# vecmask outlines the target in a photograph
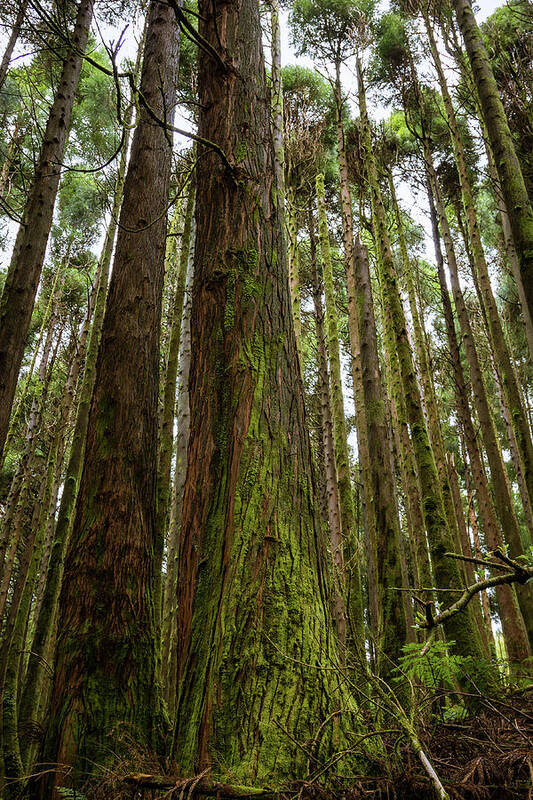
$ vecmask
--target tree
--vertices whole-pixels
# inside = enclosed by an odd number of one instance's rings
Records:
[[[73,776],[56,773],[52,782],[55,787],[80,783],[81,777],[109,758],[110,749],[119,747],[121,724],[146,745],[158,749],[162,732],[161,704],[157,693],[155,624],[153,602],[157,451],[157,409],[160,317],[163,284],[166,220],[171,164],[171,142],[162,120],[171,122],[174,108],[178,49],[178,27],[173,9],[154,0],[150,5],[140,86],[143,102],[133,137],[131,157],[126,177],[114,261],[96,370],[94,392],[89,417],[86,448],[75,521],[67,552],[60,606],[56,663],[49,722],[44,752],[48,762],[73,765]],[[42,780],[41,796],[50,796],[50,780]]]
[[[0,459],[3,451],[8,428],[10,414],[30,320],[49,235],[73,106],[81,70],[83,55],[87,43],[93,11],[93,0],[80,0],[70,46],[64,61],[60,81],[51,108],[35,173],[0,301]]]
[[[178,601],[179,688],[173,754],[187,775],[211,763],[214,773],[230,771],[237,782],[278,782],[299,773],[306,757],[293,742],[308,738],[333,709],[331,674],[320,666],[337,658],[330,630],[322,534],[315,515],[309,439],[306,432],[301,380],[291,315],[281,213],[276,184],[272,138],[268,132],[270,108],[264,103],[265,77],[257,3],[248,0],[217,7],[215,15],[205,0],[199,4],[199,33],[217,58],[199,50],[199,137],[211,137],[227,158],[201,144],[197,176],[196,241],[192,314],[191,421],[179,560]],[[331,726],[326,724],[322,748],[331,741]]]

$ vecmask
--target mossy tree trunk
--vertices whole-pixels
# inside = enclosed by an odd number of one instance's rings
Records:
[[[340,61],[335,64],[336,73],[334,91],[336,110],[337,156],[339,169],[339,184],[344,253],[344,259],[349,305],[354,295],[354,288],[350,286],[355,254],[354,227],[343,118],[343,102],[340,75]],[[370,471],[364,419],[364,403],[362,399],[362,387],[357,324],[354,308],[350,314],[350,304],[348,317],[352,360],[352,371],[354,383],[354,395],[358,429],[358,441],[363,477],[365,525],[370,546],[375,548],[375,534],[374,519],[370,510],[371,502],[368,492]],[[350,563],[349,580],[349,615],[355,641],[364,641],[364,620],[361,575],[359,564],[361,551],[357,535],[357,529],[351,525],[347,527],[343,520],[343,533]],[[345,509],[349,512],[348,504]]]
[[[82,778],[120,753],[121,731],[126,731],[141,748],[159,748],[162,717],[156,674],[157,652],[153,599],[156,502],[159,343],[165,254],[166,216],[171,170],[171,145],[164,127],[141,105],[133,139],[98,359],[76,515],[67,551],[60,603],[55,674],[44,754],[46,762],[70,765],[73,771],[40,781],[41,797],[59,796],[58,787],[80,785]],[[174,111],[179,34],[175,13],[169,6],[154,0],[150,3],[140,87],[147,104],[159,118],[172,121]]]
[[[444,262],[439,231],[437,214],[430,180],[428,183],[428,198],[436,260],[448,345],[452,364],[456,404],[459,422],[463,431],[465,444],[475,489],[480,516],[488,547],[492,549],[502,546],[503,542],[492,494],[489,487],[478,440],[469,404],[469,391],[462,363],[451,303],[444,270]],[[513,586],[498,586],[496,592],[508,655],[511,662],[519,662],[527,658],[529,651],[529,643],[520,610],[517,603],[516,593]]]
[[[444,242],[456,311],[472,383],[474,401],[491,474],[495,505],[505,540],[510,548],[511,555],[515,557],[523,552],[519,527],[492,416],[468,313],[460,285],[453,241],[432,160],[429,142],[424,139],[424,153],[430,186],[430,207],[434,200],[441,234]],[[484,498],[481,469],[476,467],[477,482],[476,489],[482,491],[478,496],[483,502],[484,521],[487,521],[486,533],[489,547],[498,546],[501,540],[490,519],[490,509]],[[526,624],[530,646],[531,642],[533,618],[531,587],[525,586],[517,589],[517,593],[524,623]],[[521,641],[519,619],[515,616],[514,632],[508,634],[515,643],[517,660],[522,660],[525,650]],[[472,448],[469,453],[474,468],[477,460]],[[467,441],[476,439],[473,434],[469,434]],[[463,426],[467,418],[463,413]]]
[[[370,463],[373,503],[370,511],[375,517],[376,534],[378,607],[379,617],[376,646],[378,672],[385,680],[391,677],[401,655],[403,646],[407,640],[406,620],[401,592],[393,590],[402,587],[400,527],[396,499],[390,436],[386,415],[387,405],[381,380],[375,319],[367,249],[358,247],[354,259],[355,269],[354,281],[361,355],[363,393],[366,413],[365,418],[369,451],[373,454]]]
[[[458,23],[465,45],[479,99],[493,154],[520,264],[520,276],[530,312],[533,316],[533,210],[514,145],[513,139],[489,58],[469,0],[452,0]]]
[[[453,105],[430,20],[427,14],[424,14],[425,25],[444,103],[455,159],[457,166],[468,236],[468,244],[471,250],[473,274],[479,286],[480,300],[484,306],[488,332],[507,405],[520,459],[523,464],[524,479],[531,503],[533,500],[533,443],[509,349],[506,342],[500,317],[493,293],[478,223],[473,193],[467,170],[464,149]],[[531,222],[531,262],[533,266],[533,212]]]
[[[322,559],[323,540],[315,508],[310,446],[305,427],[302,384],[298,366],[282,231],[282,211],[277,194],[258,5],[254,0],[240,0],[213,8],[209,0],[199,2],[199,33],[220,55],[221,63],[199,50],[199,134],[216,142],[235,166],[230,169],[214,153],[202,147],[197,176],[197,226],[192,317],[191,430],[180,542],[178,594],[178,631],[180,680],[173,754],[186,775],[210,765],[215,774],[231,774],[234,781],[279,783],[305,772],[307,757],[294,742],[306,741],[335,706],[330,673],[319,666],[336,658],[329,622],[329,600]],[[331,726],[325,726],[322,747],[331,741]]]
[[[437,470],[427,430],[408,336],[405,316],[400,297],[394,265],[385,211],[372,146],[370,127],[366,105],[366,99],[361,65],[358,58],[357,66],[359,108],[362,122],[366,172],[370,188],[381,285],[385,302],[390,312],[407,410],[422,493],[426,527],[436,585],[440,589],[458,589],[462,583],[456,562],[445,555],[453,550],[453,541],[447,526]],[[446,637],[455,642],[456,651],[463,656],[471,655],[476,661],[482,659],[483,654],[481,641],[475,627],[472,611],[468,611],[462,620],[452,618],[446,628]],[[489,686],[480,670],[475,677],[481,688]]]
[[[334,571],[335,608],[337,632],[342,646],[346,645],[346,580],[343,547],[343,533],[340,494],[332,413],[331,384],[328,366],[328,348],[325,322],[328,318],[327,309],[325,313],[322,304],[322,282],[319,278],[313,215],[310,209],[309,216],[309,227],[314,308],[318,355],[318,376],[326,478],[327,512]],[[323,195],[318,201],[318,220],[323,223],[325,210],[321,205],[324,200]],[[324,254],[322,254],[323,271],[328,269],[324,262]],[[329,271],[331,269],[331,259],[329,259]],[[321,186],[323,192],[323,175]]]

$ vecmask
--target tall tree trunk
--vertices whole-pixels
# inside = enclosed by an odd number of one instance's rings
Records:
[[[318,223],[325,301],[325,324],[331,395],[331,407],[335,458],[340,507],[342,531],[344,542],[339,542],[340,553],[334,555],[334,560],[343,561],[342,551],[344,543],[353,551],[353,542],[357,540],[348,448],[343,396],[339,338],[331,256],[325,204],[324,176],[320,173],[316,179],[316,191],[318,211]],[[355,604],[347,609],[356,635],[364,631],[362,608],[357,607],[359,597],[356,593]],[[341,572],[338,577],[345,585],[345,577]]]
[[[533,443],[510,353],[505,340],[502,324],[493,294],[487,265],[479,229],[473,194],[467,170],[464,150],[451,97],[449,91],[439,52],[428,15],[424,14],[426,29],[441,89],[457,167],[472,259],[472,269],[479,286],[480,293],[485,310],[488,331],[503,389],[510,413],[510,421],[512,425],[520,458],[523,463],[524,479],[531,502],[533,502]],[[531,246],[533,250],[533,214],[531,220],[532,235]],[[533,269],[533,251],[531,261]]]
[[[167,514],[169,514],[169,528],[167,540],[167,568],[164,588],[161,625],[162,653],[162,685],[168,688],[169,678],[168,669],[175,610],[175,603],[177,568],[176,558],[178,550],[179,521],[173,514],[170,492],[170,478],[175,412],[175,400],[184,312],[186,283],[191,269],[191,251],[195,190],[191,184],[186,207],[172,320],[167,367],[165,379],[165,394],[159,458],[158,481],[158,522],[161,527],[157,535],[164,536]],[[176,460],[174,482],[174,486],[183,481],[186,464],[182,454]],[[181,423],[179,423],[177,436],[182,437]]]
[[[9,419],[41,271],[49,235],[73,106],[78,86],[84,52],[87,42],[92,17],[94,0],[80,0],[70,49],[63,65],[62,73],[50,112],[35,173],[16,240],[0,303],[0,458],[3,451],[9,423]]]
[[[355,270],[354,282],[361,352],[362,380],[366,414],[365,418],[369,450],[372,455],[370,463],[373,503],[371,513],[375,515],[377,538],[377,573],[379,620],[377,643],[377,662],[379,674],[386,679],[391,677],[402,653],[402,648],[407,640],[406,620],[401,592],[395,591],[402,586],[400,528],[396,499],[390,436],[386,415],[386,406],[380,372],[376,329],[367,250],[359,245],[354,258]]]
[[[114,261],[104,321],[87,432],[87,442],[74,525],[67,552],[60,604],[55,674],[44,755],[47,762],[72,765],[72,772],[41,780],[41,797],[51,797],[50,782],[59,798],[58,787],[80,785],[84,773],[89,775],[121,748],[118,727],[125,727],[139,745],[159,749],[162,731],[160,699],[156,681],[157,651],[153,602],[156,501],[159,342],[165,254],[166,216],[170,179],[172,147],[164,127],[153,120],[151,113],[171,123],[174,111],[179,38],[175,11],[166,4],[152,0],[149,9],[140,91],[150,111],[141,103],[126,177]]]
[[[184,489],[186,477],[188,444],[190,432],[190,415],[189,386],[191,355],[191,314],[196,226],[193,216],[187,273],[186,299],[183,314],[182,346],[180,358],[180,374],[178,396],[175,474],[172,492],[172,499],[169,526],[167,563],[168,569],[165,586],[165,619],[169,619],[168,640],[163,638],[163,667],[167,669],[166,696],[169,709],[174,719],[177,697],[178,666],[177,661],[178,646],[177,637],[177,594],[180,542]],[[168,657],[165,656],[165,648],[168,648]]]
[[[343,106],[340,75],[340,63],[336,63],[335,87],[337,148],[342,226],[343,233],[344,261],[349,304],[356,293],[350,283],[354,267],[355,250],[353,216],[345,142],[343,115]],[[371,547],[375,550],[375,524],[367,489],[370,484],[369,457],[367,459],[366,427],[364,420],[364,402],[362,398],[362,387],[360,357],[360,346],[357,340],[358,330],[354,308],[351,314],[349,305],[349,327],[352,355],[352,372],[354,384],[354,397],[356,408],[357,424],[360,428],[358,435],[359,452],[363,477],[365,526]],[[360,550],[356,528],[346,528],[343,521],[343,533],[350,563],[349,610],[354,640],[364,641],[364,621],[362,591],[360,568]]]
[[[428,179],[428,198],[439,281],[448,345],[452,363],[457,412],[460,425],[463,431],[481,519],[488,547],[494,549],[503,545],[503,541],[497,518],[492,495],[488,483],[468,400],[469,394],[461,359],[450,299],[444,271],[444,262],[438,226],[438,220],[431,183]],[[527,658],[530,650],[526,631],[520,610],[517,603],[516,590],[511,586],[498,586],[496,590],[508,655],[511,662],[520,662]],[[448,257],[453,259],[450,237],[448,241]],[[447,231],[443,222],[443,234]],[[426,149],[426,157],[431,154]]]
[[[506,115],[501,101],[489,58],[469,0],[453,0],[453,5],[466,48],[484,119],[487,128],[513,235],[514,242],[520,263],[520,275],[530,312],[533,316],[533,209],[526,187]]]
[[[82,383],[80,388],[74,427],[57,518],[49,563],[35,625],[35,629],[20,704],[19,715],[22,727],[31,730],[34,726],[29,724],[39,712],[39,707],[35,702],[35,697],[40,697],[45,658],[51,642],[60,590],[67,544],[70,536],[84,458],[90,407],[92,398],[100,340],[106,304],[110,266],[123,194],[133,109],[131,104],[124,116],[124,139],[109,223],[103,245],[98,267],[98,283],[91,329],[89,335]],[[29,737],[21,741],[22,756],[26,765],[31,767],[34,747]],[[140,54],[139,50],[135,75],[140,67]]]
[[[395,338],[401,377],[404,388],[408,418],[410,424],[422,493],[426,527],[436,585],[440,589],[458,589],[462,583],[456,562],[445,555],[453,549],[453,541],[447,527],[436,465],[427,430],[407,332],[406,322],[396,277],[385,211],[372,149],[372,144],[361,65],[358,58],[357,68],[359,107],[363,127],[366,173],[370,187],[381,284],[385,302],[390,312]],[[468,611],[466,616],[460,620],[452,618],[446,629],[446,636],[455,642],[456,651],[462,655],[471,655],[475,659],[481,659],[483,655],[481,641],[475,627],[472,612]],[[480,671],[475,677],[481,688],[487,677]]]
[[[4,51],[0,65],[0,91],[5,82],[7,76],[12,55],[21,32],[23,22],[26,15],[29,4],[29,0],[22,0],[11,30],[9,38]]]
[[[321,555],[323,544],[315,510],[310,446],[305,427],[302,381],[299,374],[282,231],[282,210],[277,195],[272,138],[268,136],[270,110],[265,100],[266,88],[258,4],[253,0],[239,0],[213,8],[209,0],[199,3],[199,33],[220,54],[221,63],[199,49],[199,134],[216,141],[232,164],[241,156],[232,173],[216,154],[202,146],[197,175],[197,226],[192,317],[191,426],[179,556],[178,627],[180,682],[173,755],[187,775],[210,764],[215,772],[230,772],[237,782],[281,781],[302,773],[307,759],[296,744],[310,737],[319,717],[332,711],[330,672],[315,668],[335,656],[328,619],[328,600]],[[323,748],[331,741],[331,727],[325,726]]]
[[[322,307],[321,289],[322,283],[319,278],[317,262],[316,241],[313,216],[310,208],[308,218],[311,255],[311,263],[318,356],[318,372],[326,481],[327,508],[330,538],[334,569],[335,610],[337,633],[343,647],[346,643],[346,579],[343,548],[343,534],[340,493],[338,477],[332,410],[330,379],[328,368],[325,322],[328,318]],[[323,209],[321,211],[321,198],[318,202],[318,222],[324,224]],[[323,272],[328,270],[322,254]],[[329,270],[331,269],[331,259],[329,259]]]
[[[181,332],[182,314],[183,310],[192,220],[194,208],[194,188],[191,183],[187,201],[175,293],[172,307],[169,342],[163,394],[163,405],[160,428],[157,483],[157,506],[156,529],[154,605],[157,625],[161,624],[161,610],[162,596],[161,577],[165,537],[169,507],[171,479],[171,467],[174,433],[174,424],[176,400],[176,389]]]
[[[398,204],[392,173],[388,172],[390,192],[399,240],[401,258],[403,267],[403,277],[407,291],[409,306],[414,334],[415,346],[424,401],[428,423],[428,431],[436,463],[445,512],[449,530],[454,542],[459,543],[459,530],[460,520],[457,519],[447,467],[439,410],[433,381],[432,368],[423,326],[417,304],[415,287],[411,271],[412,267],[409,258],[400,208]]]
[[[460,285],[456,260],[451,233],[432,161],[429,143],[424,140],[424,154],[428,171],[430,184],[446,252],[452,287],[452,291],[471,378],[475,405],[490,468],[495,504],[505,539],[510,548],[511,555],[515,557],[523,552],[519,526],[513,506],[513,502],[489,405],[481,368],[466,306]],[[526,624],[530,646],[533,640],[533,598],[529,585],[516,589],[524,622]],[[491,525],[486,531],[487,536],[496,535]],[[524,650],[519,646],[520,636],[515,640],[518,651]]]

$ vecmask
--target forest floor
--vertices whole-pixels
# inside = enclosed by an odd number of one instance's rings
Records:
[[[484,700],[481,709],[467,719],[435,722],[435,716],[419,733],[420,741],[451,800],[533,800],[533,691],[500,699]],[[376,761],[372,769],[373,775],[360,776],[338,784],[337,789],[302,782],[285,792],[268,793],[268,797],[278,800],[398,800],[431,800],[434,796],[427,775],[410,747],[397,739],[386,742],[388,753],[386,761]],[[169,781],[161,775],[130,775],[126,780],[130,787],[127,796],[136,800],[191,799],[192,793],[198,798],[201,778],[178,781],[173,789],[167,782],[157,790],[150,781]],[[143,787],[142,778],[148,779]]]
[[[473,716],[459,722],[440,722],[426,729],[420,738],[428,757],[452,800],[533,800],[533,696],[530,691],[528,696],[515,696],[502,701],[490,700]],[[389,776],[370,779],[362,779],[350,794],[350,800],[369,798],[376,800],[429,800],[433,797],[427,776],[407,744],[393,760],[398,765]]]

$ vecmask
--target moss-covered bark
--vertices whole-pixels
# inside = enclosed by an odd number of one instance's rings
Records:
[[[339,185],[345,268],[349,305],[355,292],[350,286],[354,258],[354,231],[352,205],[345,142],[343,115],[343,102],[340,75],[340,61],[335,64],[336,74],[334,91],[336,111],[337,155],[339,170]],[[354,528],[347,528],[343,520],[343,532],[350,563],[349,584],[349,613],[354,632],[354,640],[363,640],[363,607],[361,577],[359,564],[361,548]],[[359,345],[357,341],[357,329],[354,313],[349,312],[349,326],[352,354],[352,371],[354,382],[354,398],[356,407],[357,425],[361,427],[358,433],[358,440],[364,488],[369,486],[369,466],[368,449],[365,439],[366,427],[364,423],[364,403],[362,399],[362,384],[360,373]],[[375,542],[374,522],[370,509],[370,498],[365,495],[364,503],[367,537],[370,543]],[[349,534],[348,530],[353,530],[353,535]]]
[[[424,152],[432,194],[435,203],[449,268],[454,301],[473,388],[473,396],[490,469],[495,504],[505,540],[514,556],[521,554],[523,549],[517,520],[492,416],[468,313],[460,285],[453,241],[432,161],[429,143],[424,140]],[[531,646],[531,627],[533,616],[531,605],[531,589],[526,585],[517,590],[521,610]],[[485,517],[489,523],[486,532],[487,536],[495,536],[497,542],[499,537],[492,524],[487,510]],[[516,641],[518,647],[519,637]]]
[[[515,246],[520,260],[520,274],[530,313],[533,315],[533,210],[516,153],[512,136],[489,59],[469,0],[453,0],[453,5],[466,48],[479,98],[484,119],[487,128],[513,235]]]
[[[533,500],[533,443],[509,349],[506,342],[500,317],[493,293],[478,223],[473,193],[467,170],[463,144],[458,126],[455,112],[429,17],[425,13],[424,18],[429,42],[439,81],[457,167],[468,234],[468,243],[471,249],[473,272],[479,286],[480,298],[484,306],[488,331],[509,412],[520,460],[523,464],[524,479],[531,503]],[[530,220],[532,237],[530,245],[533,266],[533,212]]]
[[[354,553],[353,561],[358,561],[357,549],[353,545],[357,540],[347,438],[342,382],[339,338],[332,263],[327,222],[325,201],[324,176],[320,173],[316,179],[316,190],[318,213],[318,227],[325,300],[325,326],[330,379],[331,403],[335,458],[343,538],[347,545]],[[357,591],[357,584],[361,582],[358,573],[355,579],[351,576],[349,581],[355,588],[350,593],[351,601],[348,611],[356,640],[362,641],[364,636],[364,626],[361,591]],[[344,544],[338,543],[341,550]],[[359,573],[358,563],[355,571]],[[342,584],[346,583],[343,575]]]
[[[375,516],[376,528],[378,607],[379,617],[376,646],[378,673],[386,679],[390,678],[397,664],[407,637],[406,620],[401,592],[392,590],[402,585],[400,529],[395,492],[390,436],[386,415],[386,406],[380,372],[376,329],[368,257],[365,249],[359,247],[355,259],[355,289],[361,351],[362,379],[368,444],[372,457],[370,463],[373,502],[371,512]]]
[[[158,748],[161,734],[161,706],[156,676],[156,646],[153,603],[157,449],[159,340],[164,269],[167,206],[171,167],[171,146],[163,126],[155,125],[148,111],[141,105],[133,139],[98,359],[76,515],[68,547],[59,609],[56,663],[50,713],[43,756],[47,762],[71,765],[73,772],[43,779],[40,784],[41,797],[59,796],[57,786],[79,786],[85,776],[119,754],[124,732],[140,747]],[[171,121],[175,99],[179,30],[173,9],[154,1],[150,4],[141,78],[141,92],[154,114]]]
[[[439,231],[437,214],[430,182],[428,182],[428,197],[437,268],[449,351],[453,370],[456,404],[459,422],[463,433],[475,490],[480,516],[488,547],[492,549],[504,545],[492,496],[487,479],[469,403],[469,390],[462,363],[451,303],[444,270],[444,262]],[[499,586],[496,590],[508,656],[511,662],[520,662],[529,655],[529,645],[525,628],[517,602],[515,589],[511,586]]]
[[[327,515],[334,566],[335,613],[337,630],[341,645],[346,644],[346,586],[339,490],[331,408],[331,395],[328,365],[324,310],[322,304],[322,283],[319,277],[317,259],[316,239],[312,211],[310,208],[308,221],[310,244],[310,251],[314,308],[318,355],[318,375],[323,443],[327,502]]]
[[[224,67],[199,50],[199,135],[213,137],[232,163],[239,161],[231,171],[211,152],[203,147],[198,167],[196,219],[197,225],[192,318],[191,425],[180,546],[178,594],[178,631],[180,680],[174,755],[186,775],[210,764],[214,774],[231,774],[234,781],[277,784],[306,771],[307,755],[295,744],[313,739],[321,721],[343,701],[333,694],[332,673],[319,667],[336,659],[329,619],[329,600],[322,559],[323,541],[315,510],[310,448],[305,426],[302,385],[298,367],[276,183],[272,139],[266,135],[269,119],[258,5],[252,0],[241,0],[212,9],[209,0],[199,4],[199,32],[220,54]],[[321,751],[331,742],[332,720],[322,730]]]
[[[407,411],[422,493],[425,521],[436,586],[440,589],[455,589],[461,586],[461,577],[456,562],[445,556],[453,547],[453,541],[447,528],[442,498],[439,488],[439,479],[423,413],[422,404],[410,345],[408,340],[406,322],[398,288],[382,196],[372,149],[371,135],[366,105],[366,100],[361,66],[358,61],[358,85],[359,107],[363,127],[366,173],[370,186],[381,287],[385,302],[390,312],[404,391]],[[446,636],[455,642],[456,651],[462,655],[472,655],[475,661],[482,660],[483,653],[480,640],[475,628],[472,612],[468,612],[463,619],[452,618],[446,629]],[[485,683],[484,672],[480,671],[476,677],[482,687]]]
[[[418,369],[423,391],[423,399],[428,421],[428,431],[436,463],[447,524],[454,544],[459,546],[459,527],[461,520],[457,519],[446,462],[444,443],[440,421],[440,416],[432,373],[432,367],[421,316],[418,309],[415,288],[400,208],[398,204],[392,173],[388,172],[388,181],[398,237],[402,268],[402,275],[407,292],[413,330]]]

